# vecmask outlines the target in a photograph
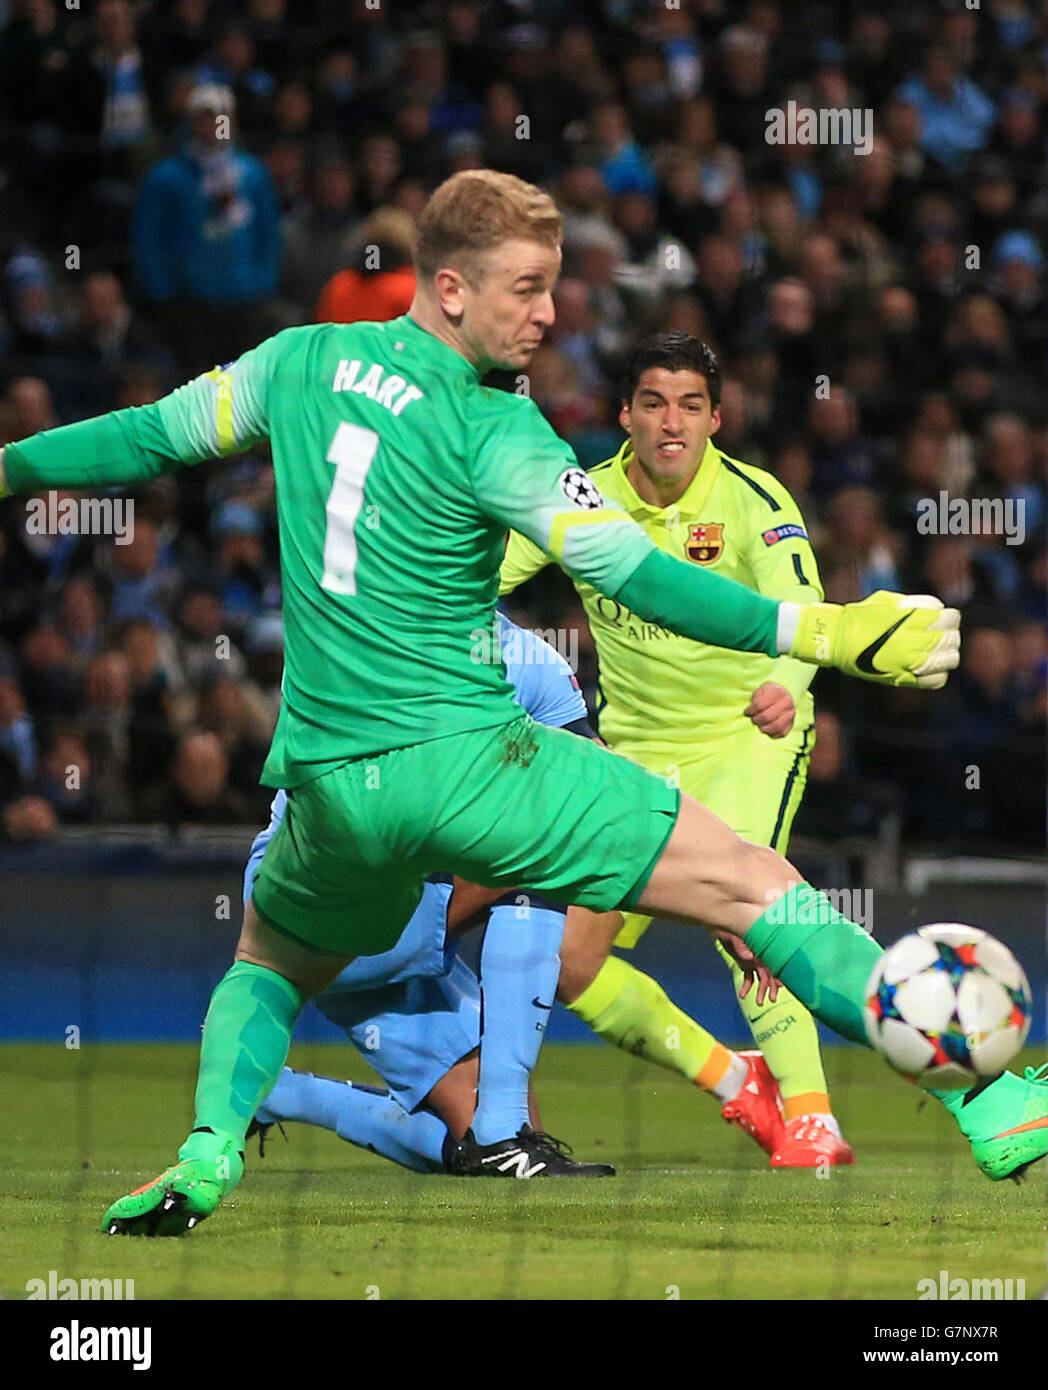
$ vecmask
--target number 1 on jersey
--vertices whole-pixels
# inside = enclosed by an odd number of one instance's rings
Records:
[[[357,592],[355,574],[357,547],[354,528],[363,503],[364,484],[379,443],[379,435],[373,430],[342,421],[338,427],[326,456],[327,461],[335,465],[335,477],[326,507],[327,522],[323,558],[322,588],[337,594],[354,596]]]

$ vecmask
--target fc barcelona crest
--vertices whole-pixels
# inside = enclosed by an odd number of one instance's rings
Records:
[[[688,539],[685,546],[688,558],[697,563],[707,565],[714,563],[720,556],[723,550],[723,524],[719,523],[690,525]]]

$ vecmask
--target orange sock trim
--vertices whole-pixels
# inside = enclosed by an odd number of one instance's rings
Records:
[[[783,1120],[787,1121],[804,1114],[832,1114],[828,1093],[820,1092],[807,1092],[796,1096],[783,1098]]]
[[[715,1042],[712,1052],[694,1079],[696,1085],[710,1092],[725,1076],[733,1059],[733,1054],[721,1044]]]

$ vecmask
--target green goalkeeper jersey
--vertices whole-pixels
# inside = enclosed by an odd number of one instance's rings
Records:
[[[744,713],[752,693],[767,680],[788,688],[797,706],[796,728],[810,724],[814,713],[808,688],[816,668],[784,656],[773,659],[760,653],[733,651],[678,636],[661,625],[643,620],[619,599],[605,595],[589,582],[577,582],[600,662],[600,732],[609,744],[629,752],[677,753],[709,736],[720,738],[750,724]],[[589,475],[607,499],[614,501],[642,527],[660,549],[775,598],[809,603],[822,599],[819,574],[801,514],[789,492],[769,473],[724,455],[710,440],[694,478],[677,503],[664,507],[645,502],[631,485],[626,471],[633,454],[628,440],[614,457],[592,468]],[[548,562],[548,557],[525,536],[513,535],[502,568],[501,593],[509,593]]]
[[[268,438],[272,446],[279,526],[285,631],[283,703],[262,781],[291,789],[353,758],[510,721],[521,714],[499,656],[489,657],[499,570],[508,530],[520,532],[566,568],[606,593],[636,594],[634,602],[705,637],[756,650],[775,651],[778,606],[709,576],[701,587],[685,566],[667,560],[625,513],[605,503],[599,490],[528,398],[482,387],[476,370],[464,357],[407,317],[383,323],[325,324],[287,330],[156,402],[43,433],[5,447],[4,464],[10,490],[133,484]]]

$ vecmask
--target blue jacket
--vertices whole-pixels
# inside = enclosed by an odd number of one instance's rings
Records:
[[[244,303],[274,294],[279,274],[281,243],[278,203],[269,173],[260,159],[231,147],[220,151],[211,171],[189,150],[157,162],[144,176],[134,217],[133,236],[136,270],[147,297],[156,302],[186,297],[216,303]]]

